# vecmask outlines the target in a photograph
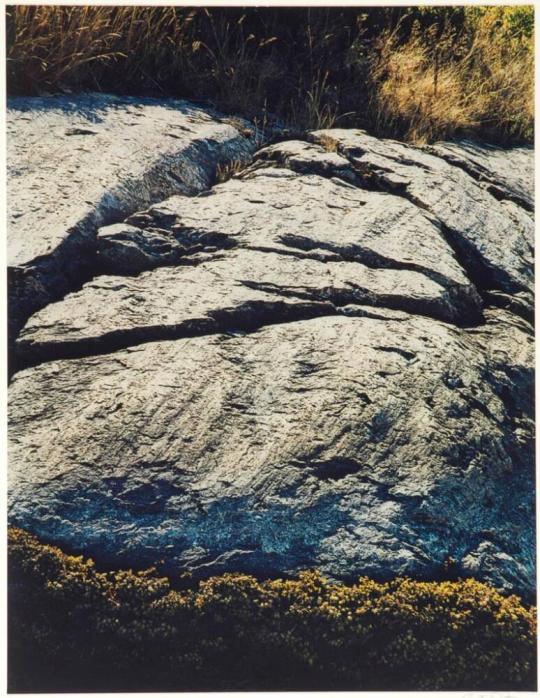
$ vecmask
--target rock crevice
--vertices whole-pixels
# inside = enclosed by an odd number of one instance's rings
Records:
[[[254,132],[248,137],[235,128],[217,120],[215,115],[186,102],[112,97],[108,95],[90,94],[77,98],[76,109],[70,96],[10,99],[8,106],[8,196],[9,202],[8,275],[10,335],[12,342],[29,316],[41,308],[78,288],[93,276],[96,232],[99,227],[119,222],[131,213],[176,192],[193,195],[212,186],[218,165],[233,160],[248,161],[259,143]],[[31,118],[21,118],[30,112]]]
[[[342,129],[313,132],[306,141],[286,141],[261,149],[243,171],[217,185],[212,177],[221,158],[253,155],[254,141],[202,109],[186,105],[130,104],[109,99],[83,118],[59,115],[54,99],[47,119],[65,119],[58,140],[83,148],[130,120],[140,125],[154,119],[163,131],[150,140],[143,159],[129,150],[104,149],[104,158],[130,174],[152,172],[137,210],[125,210],[114,220],[95,217],[97,189],[84,193],[93,204],[86,233],[69,213],[59,222],[42,205],[25,221],[26,212],[11,206],[10,241],[24,227],[15,276],[16,368],[10,389],[10,522],[54,542],[95,557],[101,565],[159,566],[166,571],[190,570],[199,577],[229,570],[276,576],[316,567],[335,580],[366,574],[383,579],[398,575],[440,579],[450,559],[455,574],[476,577],[531,598],[535,585],[532,281],[531,152],[524,148],[504,151],[470,143],[438,144],[427,150]],[[47,149],[29,155],[19,130],[12,128],[12,191],[31,191],[33,168]],[[25,226],[34,219],[57,233],[47,238]],[[33,284],[38,290],[34,306],[22,308]]]
[[[507,207],[514,205],[513,200],[526,198],[530,205],[523,207],[530,212],[532,208],[533,175],[532,152],[525,149],[497,152],[497,168],[487,176],[485,165],[473,165],[468,158],[467,146],[442,145],[423,150],[392,141],[375,139],[362,132],[336,130],[315,132],[311,136],[315,143],[332,141],[339,153],[349,161],[365,186],[404,197],[436,218],[445,237],[456,253],[462,266],[479,289],[529,294],[529,314],[532,318],[532,294],[533,274],[530,242],[533,238],[533,219],[525,211],[517,219]],[[483,184],[485,180],[490,181],[492,190],[497,177],[508,192],[507,197],[495,196]],[[488,163],[495,158],[489,148],[476,148]],[[515,164],[509,166],[509,159]]]

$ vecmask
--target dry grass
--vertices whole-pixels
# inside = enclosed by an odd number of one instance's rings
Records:
[[[323,135],[318,137],[317,142],[319,145],[323,147],[326,152],[338,152],[338,148],[339,144],[337,140],[333,138],[328,135]]]
[[[232,178],[239,176],[242,171],[245,170],[248,165],[246,162],[238,160],[234,160],[229,162],[217,165],[215,178],[217,184],[225,182]]]
[[[180,70],[184,51],[170,51],[171,45],[181,49],[186,26],[189,22],[189,15],[182,21],[172,8],[116,7],[96,7],[26,6],[21,5],[8,8],[8,42],[7,51],[8,71],[26,79],[20,89],[43,91],[75,88],[78,83],[99,90],[106,86],[106,77],[113,64],[122,63],[122,80],[129,81],[133,71],[143,66],[165,66],[169,69]],[[121,60],[137,56],[137,61]],[[155,79],[148,73],[148,80]]]
[[[497,22],[497,9],[493,12],[488,12],[479,18],[460,35],[451,27],[440,32],[435,24],[426,31],[414,30],[406,42],[401,41],[398,28],[391,32],[384,32],[378,41],[378,50],[374,55],[372,65],[373,94],[372,105],[381,126],[387,132],[402,132],[407,140],[423,143],[438,139],[451,138],[457,134],[477,131],[505,138],[514,136],[532,138],[533,124],[533,65],[532,40],[509,36]]]
[[[533,7],[371,8],[361,15],[353,8],[206,8],[110,6],[15,6],[7,7],[7,57],[8,91],[13,94],[42,94],[88,90],[163,95],[206,100],[225,111],[265,123],[272,114],[293,130],[345,126],[365,127],[374,133],[420,142],[463,135],[502,141],[512,139],[531,140],[533,135]]]
[[[389,132],[402,128],[406,129],[406,138],[414,142],[429,142],[433,137],[444,138],[450,137],[459,130],[470,129],[478,124],[475,107],[464,92],[459,66],[449,65],[437,67],[430,58],[428,51],[419,40],[413,40],[404,46],[394,48],[390,38],[384,42],[380,57],[377,58],[374,77],[378,84],[376,88],[375,108],[381,125]]]

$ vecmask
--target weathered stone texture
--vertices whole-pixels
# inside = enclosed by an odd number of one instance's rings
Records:
[[[93,278],[30,317],[15,346],[19,371],[10,387],[10,520],[51,540],[94,555],[105,564],[142,565],[157,563],[170,571],[190,570],[198,576],[232,569],[273,576],[315,566],[336,579],[404,574],[427,578],[456,574],[477,576],[501,588],[530,595],[534,588],[533,332],[530,322],[532,303],[532,195],[525,172],[533,153],[527,149],[499,150],[472,144],[439,144],[428,150],[372,138],[359,131],[335,130],[311,134],[309,141],[289,141],[264,148],[242,173],[195,196],[174,195],[98,232],[93,241]]]
[[[9,100],[7,116],[8,210],[8,260],[10,279],[10,324],[14,335],[31,313],[73,288],[82,275],[91,273],[96,231],[100,226],[122,220],[130,213],[175,192],[193,194],[208,188],[213,183],[217,166],[231,160],[248,160],[256,145],[255,132],[226,123],[216,115],[183,101],[125,98],[90,93],[81,97],[15,98]]]

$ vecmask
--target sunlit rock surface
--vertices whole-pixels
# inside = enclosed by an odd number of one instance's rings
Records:
[[[101,225],[120,221],[130,213],[175,192],[192,194],[208,188],[214,182],[216,169],[222,163],[232,160],[246,160],[255,147],[258,135],[239,119],[232,121],[184,101],[144,99],[96,94],[39,98],[13,98],[8,101],[7,124],[8,198],[8,260],[10,279],[10,324],[13,335],[30,314],[67,291],[92,272],[95,232]]]
[[[358,130],[334,130],[309,134],[306,141],[287,141],[261,149],[247,168],[218,185],[202,178],[188,190],[145,203],[124,221],[108,221],[91,237],[88,277],[30,316],[14,347],[15,374],[10,387],[10,522],[111,565],[159,565],[168,571],[206,575],[233,569],[273,576],[316,567],[333,578],[472,575],[505,590],[531,595],[535,585],[534,524],[532,265],[532,151],[524,148],[504,151],[476,144],[441,144],[423,149],[373,138]],[[230,147],[250,148],[251,139],[237,132]],[[46,228],[49,218],[45,207],[35,213]],[[205,128],[234,128],[211,121]],[[24,143],[10,146],[24,154]]]

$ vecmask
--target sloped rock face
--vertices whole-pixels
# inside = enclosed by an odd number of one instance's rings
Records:
[[[470,150],[452,146],[443,146],[432,148],[444,157],[436,157],[422,150],[410,148],[398,142],[376,139],[360,131],[335,129],[331,131],[314,132],[311,137],[317,142],[330,142],[349,159],[365,186],[397,193],[436,216],[445,231],[448,240],[462,263],[474,276],[477,287],[482,291],[499,293],[528,317],[532,317],[533,255],[533,218],[525,214],[532,199],[533,165],[531,149],[517,149],[508,155],[506,168],[501,153],[497,159],[489,148],[484,153],[484,165],[493,162],[493,174],[488,178],[479,174],[480,164],[466,165],[472,158]],[[496,196],[489,180],[500,182]],[[520,193],[527,180],[530,186],[526,194]],[[474,177],[468,176],[467,171],[474,173]]]
[[[206,189],[213,183],[217,166],[230,160],[247,161],[255,148],[258,135],[239,119],[232,125],[220,117],[184,101],[124,98],[89,93],[81,97],[17,98],[9,99],[7,117],[8,202],[8,251],[11,336],[15,336],[28,316],[52,300],[56,300],[92,273],[95,234],[100,226],[122,220],[129,214],[172,193],[194,194]]]
[[[371,138],[362,132],[334,130],[264,148],[242,173],[196,196],[175,195],[98,232],[94,240],[93,279],[31,316],[15,344],[18,371],[10,387],[10,521],[53,541],[93,555],[104,564],[140,566],[157,563],[169,571],[204,575],[236,569],[267,576],[316,567],[337,580],[368,574],[383,578],[403,574],[426,578],[457,574],[476,577],[529,596],[534,590],[534,461],[533,456],[532,205],[532,152],[524,149],[501,151],[473,144],[441,144],[426,150]]]

